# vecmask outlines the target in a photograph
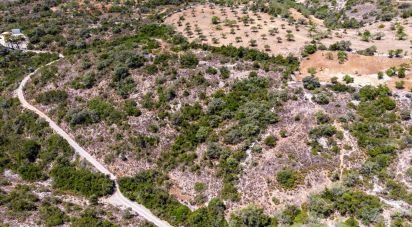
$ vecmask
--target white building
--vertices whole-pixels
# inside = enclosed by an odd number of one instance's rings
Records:
[[[27,49],[28,39],[21,31],[20,29],[12,29],[11,32],[3,32],[0,36],[0,45],[4,46],[8,48],[15,49],[23,49],[21,50]]]

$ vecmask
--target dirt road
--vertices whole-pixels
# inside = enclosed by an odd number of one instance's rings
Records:
[[[110,176],[110,178],[116,182],[116,186],[114,194],[108,198],[104,199],[104,201],[116,206],[120,206],[126,208],[130,208],[137,213],[143,217],[157,226],[162,227],[170,227],[171,225],[157,217],[149,210],[143,206],[137,203],[132,201],[124,196],[120,191],[116,180],[116,176],[100,163],[84,149],[75,141],[60,127],[44,113],[29,103],[27,101],[24,96],[24,87],[30,79],[32,75],[36,74],[41,67],[33,72],[25,76],[16,91],[16,94],[19,100],[23,107],[30,110],[34,112],[41,118],[47,121],[52,129],[58,134],[66,140],[75,151],[78,154],[85,159],[90,163],[100,172],[106,175]],[[50,65],[58,61],[64,57],[59,55],[60,59],[51,62],[46,65]]]

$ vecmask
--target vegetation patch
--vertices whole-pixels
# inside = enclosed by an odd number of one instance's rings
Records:
[[[109,177],[99,173],[94,173],[89,170],[82,168],[78,169],[72,166],[67,166],[58,165],[51,171],[51,175],[53,180],[53,187],[60,190],[65,191],[71,192],[82,195],[88,197],[93,197],[91,196],[99,197],[107,195],[112,193],[114,189],[114,183],[109,178]]]

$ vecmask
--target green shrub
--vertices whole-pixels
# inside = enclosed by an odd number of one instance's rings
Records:
[[[307,44],[309,45],[305,45],[302,53],[302,56],[305,57],[309,55],[314,54],[317,50],[317,48],[315,44]]]
[[[223,152],[223,150],[218,143],[210,143],[208,146],[206,153],[206,157],[210,159],[215,159],[215,160],[219,159],[221,155]]]
[[[36,102],[40,103],[44,105],[60,103],[64,102],[67,100],[68,96],[66,92],[61,90],[49,90],[51,91],[47,91],[40,94],[36,97]]]
[[[299,173],[295,170],[286,168],[278,172],[276,178],[277,182],[281,185],[280,186],[286,189],[292,189],[296,187],[300,182],[299,182],[301,177],[300,177]]]
[[[343,81],[347,82],[346,83],[346,84],[353,83],[354,82],[354,78],[348,75],[346,75],[343,77]]]
[[[70,124],[72,126],[86,124],[91,124],[96,123],[100,121],[99,116],[95,113],[88,110],[72,110],[67,113],[67,120]]]
[[[327,95],[327,94],[323,92],[318,94],[312,97],[313,101],[317,103],[317,104],[324,105],[329,104],[330,100],[329,99],[329,95]]]
[[[336,210],[343,215],[350,215],[360,219],[365,224],[369,224],[375,222],[382,211],[381,203],[379,198],[365,193],[360,191],[340,188],[335,188],[331,189],[327,189],[318,196],[311,198],[309,205],[309,210],[314,213],[318,215],[322,215],[324,217],[329,217]]]
[[[199,61],[196,56],[196,55],[190,52],[183,53],[185,54],[180,55],[180,63],[183,68],[194,68],[198,65]]]
[[[119,180],[120,189],[125,195],[125,196],[142,204],[151,210],[162,218],[164,218],[172,224],[177,225],[185,222],[190,214],[190,209],[180,203],[174,198],[169,195],[167,191],[162,188],[161,185],[165,178],[161,173],[151,170],[138,173],[138,174],[133,177],[124,177]]]
[[[96,196],[101,197],[112,193],[114,189],[113,181],[110,180],[109,177],[99,173],[94,173],[88,170],[83,168],[77,169],[74,167],[66,165],[57,165],[51,170],[50,174],[53,180],[53,187],[60,190],[73,192],[87,197]]]
[[[206,70],[206,73],[212,75],[214,75],[218,73],[217,69],[213,67],[209,66]]]
[[[233,213],[230,219],[230,226],[252,226],[257,227],[272,226],[276,226],[277,222],[277,220],[266,215],[263,210],[254,206],[249,206],[247,207],[242,209],[238,211]]]
[[[317,124],[326,124],[331,122],[331,118],[326,114],[323,112],[317,112],[316,115]]]
[[[36,201],[37,203],[38,199],[35,194],[31,192],[29,186],[25,185],[17,185],[17,187],[3,198],[1,202],[4,204],[5,203],[10,210],[17,213],[36,210],[37,208]]]
[[[220,23],[220,18],[216,16],[213,16],[212,19],[212,24],[216,24]]]
[[[275,136],[271,135],[270,135],[266,137],[264,141],[265,144],[270,147],[274,147],[276,144],[277,138]]]
[[[79,218],[74,218],[74,219],[71,223],[72,226],[77,226],[81,227],[94,226],[110,227],[114,227],[118,226],[106,220],[99,218],[97,213],[95,211],[88,209],[84,211]]]
[[[71,84],[71,86],[75,89],[89,89],[93,87],[96,83],[96,77],[94,72],[87,72],[81,77],[79,77],[73,80]]]
[[[322,124],[310,130],[309,134],[311,138],[318,139],[316,138],[327,137],[331,137],[337,133],[337,129],[332,125],[328,124]]]
[[[134,80],[130,77],[129,69],[125,66],[121,65],[119,65],[115,67],[112,79],[112,87],[114,87],[117,91],[119,95],[123,97],[127,97],[129,94],[133,92],[135,88],[135,84]]]
[[[226,67],[222,67],[218,70],[220,71],[220,76],[222,79],[226,79],[230,77],[230,70]]]
[[[404,86],[405,82],[403,81],[396,81],[395,83],[395,87],[398,89],[404,89],[405,87]]]
[[[133,145],[137,147],[139,149],[145,149],[151,147],[152,147],[158,144],[159,140],[159,138],[155,137],[147,136],[142,134],[138,134],[140,135],[135,136],[130,139]]]
[[[225,219],[224,213],[226,208],[224,203],[220,200],[216,198],[214,198],[209,202],[207,207],[203,207],[196,210],[190,214],[185,224],[185,226],[219,226],[223,227],[228,226],[228,225]]]
[[[317,77],[313,76],[308,76],[304,78],[303,79],[303,84],[304,88],[308,89],[309,90],[313,90],[319,87],[320,87],[320,83]]]
[[[128,116],[134,116],[136,117],[141,115],[142,114],[140,109],[138,108],[137,107],[137,103],[135,101],[131,100],[126,100],[124,103],[124,110]]]
[[[350,41],[346,41],[342,40],[330,45],[329,50],[336,51],[351,51],[351,43]]]
[[[66,217],[63,211],[62,211],[57,207],[47,203],[44,203],[40,208],[40,216],[43,222],[46,226],[56,226],[64,224]]]
[[[29,164],[21,165],[17,170],[17,171],[24,181],[25,180],[30,181],[34,181],[45,180],[46,178],[45,174],[43,172],[43,168],[37,164],[33,164],[31,163]]]
[[[129,56],[126,61],[126,64],[128,68],[133,68],[133,69],[142,67],[144,65],[145,61],[144,57],[140,55],[132,55],[134,56]]]
[[[114,70],[113,77],[113,81],[115,82],[119,82],[126,78],[130,75],[128,68],[124,66],[120,65],[118,65]]]
[[[281,223],[289,225],[296,224],[304,224],[307,218],[307,216],[306,212],[298,208],[297,206],[293,205],[289,205],[283,211],[280,216],[280,222],[283,222]]]
[[[111,103],[107,102],[100,98],[96,98],[89,100],[87,104],[88,108],[94,113],[97,114],[98,118],[103,120],[118,121],[123,117],[121,113],[115,110],[114,106]]]
[[[347,60],[348,60],[348,57],[346,52],[342,51],[338,51],[337,55],[339,63],[342,64]]]

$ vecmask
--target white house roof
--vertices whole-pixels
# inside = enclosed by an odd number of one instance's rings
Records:
[[[19,29],[13,29],[11,30],[13,35],[21,34],[21,30]]]

